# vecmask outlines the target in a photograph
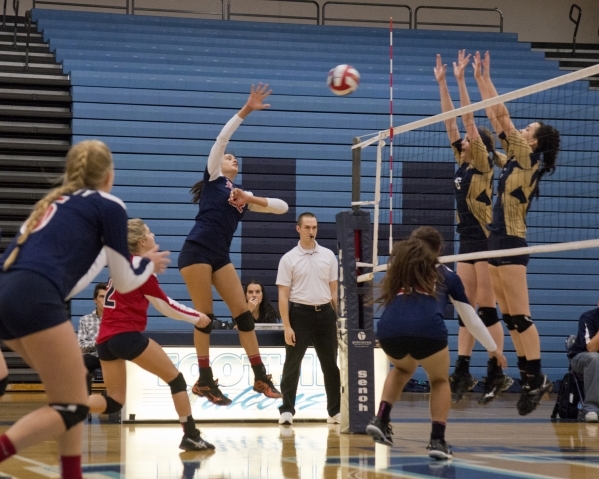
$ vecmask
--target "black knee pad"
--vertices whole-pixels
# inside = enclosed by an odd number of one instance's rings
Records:
[[[518,333],[522,333],[532,326],[533,324],[532,320],[530,316],[522,315],[513,315],[512,320]]]
[[[107,405],[104,414],[112,414],[118,412],[122,409],[123,405],[107,395],[107,391],[106,390],[102,392],[102,393]]]
[[[87,417],[89,412],[89,408],[87,405],[55,403],[48,405],[59,413],[65,424],[67,431],[79,423],[84,421]]]
[[[459,314],[458,315],[458,323],[460,327],[465,327],[465,325],[462,320]]]
[[[252,314],[249,310],[234,318],[233,319],[236,324],[239,331],[247,332],[255,330],[255,322]]]
[[[205,334],[210,334],[213,328],[214,321],[216,318],[214,314],[207,314],[211,321],[207,327],[201,328],[197,326],[194,326],[197,330]]]
[[[510,314],[503,314],[502,317],[503,320],[506,325],[507,329],[510,331],[515,331],[516,329],[516,327]]]
[[[3,396],[7,388],[8,384],[8,376],[4,377],[6,378],[0,379],[0,397]]]
[[[182,374],[183,373],[179,373],[177,377],[168,383],[169,386],[171,390],[171,394],[173,395],[187,390],[187,384]]]
[[[488,328],[499,322],[499,320],[496,308],[488,307],[478,307],[478,314],[484,325]]]

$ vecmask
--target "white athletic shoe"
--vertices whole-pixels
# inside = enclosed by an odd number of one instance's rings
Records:
[[[327,423],[330,424],[340,424],[340,413],[339,413],[335,415],[327,418]]]
[[[598,413],[593,411],[590,411],[586,413],[584,418],[586,423],[595,423],[599,422],[599,417]]]
[[[279,425],[286,425],[288,426],[293,424],[293,415],[289,412],[282,412],[280,416],[279,421]]]

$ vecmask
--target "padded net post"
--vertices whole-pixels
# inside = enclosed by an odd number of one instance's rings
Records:
[[[339,336],[342,392],[341,413],[341,433],[365,433],[366,428],[374,413],[374,355],[373,307],[367,303],[371,297],[371,283],[357,283],[357,276],[361,273],[357,263],[363,262],[370,263],[372,259],[372,243],[370,213],[359,209],[358,211],[342,211],[336,215],[337,234],[340,264],[339,285],[339,301],[340,323]]]

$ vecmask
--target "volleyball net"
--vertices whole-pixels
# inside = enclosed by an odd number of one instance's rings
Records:
[[[357,263],[363,273],[358,278],[359,282],[371,280],[376,272],[386,271],[387,259],[393,242],[407,237],[418,226],[427,225],[436,227],[444,236],[447,246],[441,261],[445,263],[503,256],[571,251],[599,247],[599,91],[591,88],[588,78],[599,73],[599,64],[466,106],[442,113],[440,101],[424,100],[413,116],[430,116],[354,140],[354,170],[358,164],[359,172],[354,171],[353,207],[370,210],[373,220],[373,263]],[[464,114],[473,113],[476,126],[494,131],[485,111],[502,102],[505,106],[515,127],[521,129],[534,122],[541,121],[552,126],[560,132],[561,143],[554,175],[545,174],[539,184],[539,195],[530,202],[526,220],[528,247],[457,255],[454,179],[456,163],[447,134],[446,120],[456,119],[461,138],[467,130],[461,119]],[[460,104],[455,78],[448,71],[447,80],[454,105]],[[475,80],[467,73],[467,84],[471,99],[479,98]],[[502,169],[495,166],[492,202],[496,202],[497,182]],[[501,88],[502,78],[493,78],[495,85]],[[497,152],[504,154],[500,142],[496,141]]]

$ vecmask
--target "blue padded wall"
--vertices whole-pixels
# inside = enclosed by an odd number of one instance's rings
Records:
[[[252,113],[235,134],[230,146],[241,159],[240,184],[257,194],[284,198],[291,208],[285,216],[247,214],[232,244],[232,259],[243,280],[256,276],[265,281],[270,296],[276,299],[275,276],[279,257],[296,244],[295,217],[302,211],[313,211],[320,220],[319,238],[324,245],[335,249],[334,214],[351,206],[351,138],[388,128],[388,32],[384,29],[167,18],[37,9],[32,13],[38,27],[71,79],[73,100],[73,142],[92,137],[105,141],[114,153],[116,176],[114,193],[127,203],[130,216],[140,216],[148,222],[161,246],[172,251],[172,266],[160,279],[168,295],[189,304],[189,298],[176,267],[178,253],[198,208],[190,203],[189,187],[201,177],[209,151],[221,127],[245,102],[251,83],[268,82],[273,89],[270,110]],[[402,124],[439,113],[438,87],[432,75],[435,53],[441,53],[449,64],[459,49],[493,51],[493,76],[500,94],[560,75],[557,66],[511,34],[468,32],[396,30],[394,56],[394,124]],[[560,376],[566,366],[562,340],[576,330],[576,318],[596,303],[599,250],[537,255],[531,260],[528,277],[533,314],[542,337],[544,367],[554,379]],[[561,158],[570,164],[543,183],[543,195],[529,216],[531,227],[547,219],[536,212],[561,209],[562,197],[579,198],[582,214],[560,217],[573,232],[585,228],[596,233],[595,221],[589,213],[597,202],[599,127],[587,121],[599,113],[579,112],[577,105],[563,104],[560,109],[570,108],[569,120],[555,126],[573,132],[564,137]],[[403,165],[404,176],[394,179],[394,186],[406,194],[396,216],[395,238],[423,223],[439,227],[450,241],[454,225],[451,195],[453,160],[445,138],[437,134],[425,162]],[[361,72],[361,87],[349,97],[334,97],[326,87],[326,74],[332,66],[349,62]],[[365,159],[362,169],[362,196],[371,200],[374,189],[374,165]],[[91,286],[73,300],[73,322],[91,310]],[[185,329],[189,326],[152,314],[149,330]],[[448,190],[427,206],[419,192],[433,187]],[[473,358],[474,372],[481,376],[486,359],[482,351]],[[215,295],[215,313],[222,318],[230,317],[226,306]],[[456,347],[457,321],[448,320],[452,350]],[[580,101],[597,104],[596,91]],[[515,374],[515,355],[510,351],[511,373]],[[472,102],[480,100],[476,91],[471,88]],[[456,87],[450,86],[453,98],[457,97]],[[555,105],[546,105],[548,117]],[[427,174],[435,168],[437,179]],[[527,121],[525,111],[518,122]],[[505,349],[512,350],[509,338]]]

